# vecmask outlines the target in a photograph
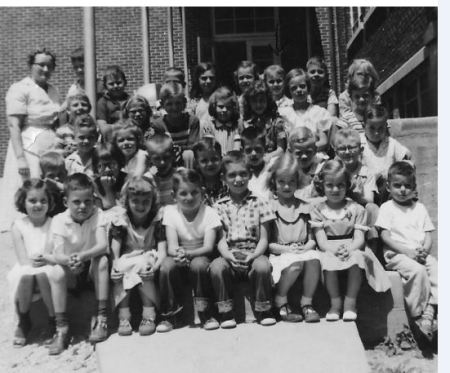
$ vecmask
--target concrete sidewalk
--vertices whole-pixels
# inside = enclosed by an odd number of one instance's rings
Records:
[[[124,372],[143,373],[154,372],[213,373],[254,373],[294,372],[323,373],[364,373],[370,371],[362,344],[355,324],[341,322],[330,323],[322,319],[320,323],[314,324],[299,323],[299,324],[280,323],[271,327],[265,327],[255,324],[239,324],[236,329],[226,330],[206,331],[200,328],[185,327],[166,334],[157,334],[147,337],[141,337],[136,333],[129,337],[121,337],[115,334],[106,341],[97,345],[96,350],[100,371],[106,373]]]

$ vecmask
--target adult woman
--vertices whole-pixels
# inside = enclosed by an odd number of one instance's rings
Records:
[[[2,217],[0,224],[0,230],[8,229],[13,215],[13,195],[23,181],[31,177],[40,177],[39,157],[46,150],[52,147],[56,141],[54,126],[60,107],[60,97],[57,89],[48,83],[55,66],[55,56],[44,48],[35,51],[28,56],[28,63],[31,75],[13,84],[9,89],[6,96],[6,109],[10,138],[5,164],[2,197],[3,201],[1,205],[8,208],[7,213],[8,218]]]

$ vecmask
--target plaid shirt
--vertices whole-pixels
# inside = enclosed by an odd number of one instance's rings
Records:
[[[256,128],[265,135],[265,149],[266,153],[270,153],[276,150],[278,146],[281,146],[285,151],[286,147],[286,142],[285,121],[280,117],[278,116],[274,118],[267,117],[265,118],[254,118],[248,121],[244,122],[244,128],[252,126]]]
[[[220,216],[228,244],[231,248],[239,245],[239,243],[248,242],[256,246],[260,236],[260,228],[261,224],[274,220],[276,217],[268,202],[255,195],[250,191],[241,203],[237,204],[233,202],[229,195],[217,201],[214,206]]]

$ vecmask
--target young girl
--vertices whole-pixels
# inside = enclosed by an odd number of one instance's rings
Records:
[[[154,281],[156,273],[166,255],[166,243],[161,224],[161,214],[156,203],[156,187],[152,181],[144,177],[132,176],[123,187],[122,193],[123,203],[127,212],[112,222],[110,233],[112,237],[111,247],[113,263],[112,263],[111,278],[114,282],[114,305],[119,308],[119,323],[118,334],[122,336],[133,334],[130,322],[131,315],[129,305],[129,291],[137,286],[143,306],[142,313],[142,320],[139,327],[139,334],[143,336],[153,334],[156,328],[155,321],[157,308],[159,303],[157,288]]]
[[[299,184],[299,177],[297,160],[291,153],[287,152],[278,158],[273,167],[274,172],[271,180],[275,188],[275,196],[271,201],[272,208],[276,215],[272,238],[273,242],[269,243],[270,259],[273,268],[272,275],[276,285],[275,306],[280,309],[280,315],[285,321],[294,322],[300,321],[304,318],[306,322],[317,322],[321,319],[312,306],[312,299],[320,277],[320,269],[319,254],[315,249],[315,245],[309,223],[310,217],[310,208],[307,203],[293,196]],[[303,294],[301,300],[302,315],[293,313],[288,304],[287,295],[289,290],[299,276],[303,271]]]
[[[236,86],[237,88],[239,107],[240,116],[242,117],[244,113],[244,107],[243,109],[244,101],[243,94],[249,89],[251,85],[254,81],[259,79],[258,70],[257,66],[254,62],[245,60],[241,61],[234,73]]]
[[[324,60],[318,57],[312,57],[307,61],[306,68],[311,84],[311,93],[310,91],[311,102],[328,110],[331,115],[336,117],[338,112],[338,102],[336,94],[330,87],[327,67]]]
[[[226,87],[219,87],[211,96],[209,100],[209,106],[208,111],[210,116],[210,120],[206,121],[201,124],[200,135],[201,138],[207,135],[211,135],[217,140],[221,147],[222,151],[222,156],[232,150],[239,150],[241,146],[240,136],[239,134],[242,127],[242,122],[240,119],[238,99],[230,89]]]
[[[285,70],[281,66],[277,65],[270,65],[265,69],[264,74],[264,80],[266,83],[278,108],[292,105],[292,100],[288,98],[285,94]]]
[[[55,318],[49,282],[53,268],[54,260],[51,254],[50,229],[51,219],[49,215],[52,210],[53,204],[50,193],[44,181],[40,179],[29,179],[24,182],[22,187],[17,191],[15,201],[18,211],[27,215],[15,220],[11,229],[14,247],[18,262],[14,266],[8,274],[9,288],[15,304],[19,320],[15,333],[13,342],[14,346],[24,346],[31,327],[30,313],[31,303],[35,300],[34,291],[36,283],[47,309],[49,316],[49,332],[51,336],[54,332],[55,326]]]
[[[203,190],[206,204],[212,207],[215,202],[226,194],[226,188],[220,176],[221,172],[221,166],[222,154],[220,144],[211,136],[205,136],[193,146],[194,158],[194,169],[198,171],[203,178]]]
[[[175,321],[174,319],[182,308],[181,297],[181,290],[184,284],[182,275],[189,275],[193,286],[194,300],[194,306],[199,313],[200,319],[205,330],[217,329],[219,325],[212,315],[212,294],[211,281],[209,275],[209,267],[218,229],[222,226],[220,219],[216,211],[203,203],[202,180],[200,174],[193,170],[181,168],[175,172],[173,179],[173,190],[175,195],[176,205],[166,205],[164,211],[163,224],[165,228],[168,248],[168,254],[161,266],[159,283],[162,300],[162,313],[167,316],[165,321],[157,327],[157,331],[164,332],[171,330]]]
[[[124,103],[122,110],[122,118],[126,120],[126,119],[130,119],[131,123],[138,127],[142,132],[143,134],[149,129],[150,125],[150,119],[152,115],[152,111],[150,106],[147,100],[143,97],[138,95],[134,95]]]
[[[286,75],[286,93],[293,101],[293,105],[288,107],[280,108],[279,112],[281,116],[286,122],[286,129],[288,133],[297,126],[307,126],[318,138],[316,145],[318,152],[326,151],[328,147],[328,135],[332,122],[332,118],[326,109],[308,102],[308,96],[310,89],[310,80],[306,72],[301,69],[293,69]]]
[[[183,87],[180,83],[173,82],[164,84],[161,89],[160,94],[161,103],[167,114],[162,117],[155,120],[155,126],[164,127],[171,135],[175,146],[180,148],[182,160],[186,167],[192,168],[193,164],[193,154],[191,148],[194,143],[199,140],[199,120],[194,116],[184,111],[186,107],[186,100]]]
[[[315,234],[318,247],[321,251],[321,262],[324,273],[325,284],[331,299],[331,307],[326,316],[327,321],[334,321],[339,319],[342,308],[342,301],[340,293],[338,271],[347,271],[347,286],[343,308],[343,321],[353,321],[357,319],[356,300],[362,282],[361,269],[365,270],[366,277],[370,286],[377,292],[387,291],[390,287],[390,282],[383,268],[371,250],[366,248],[365,242],[366,222],[366,213],[363,207],[350,199],[346,198],[351,185],[351,178],[342,161],[338,160],[329,160],[324,164],[315,181],[316,188],[320,194],[325,196],[326,200],[315,205],[311,212],[311,225]]]
[[[129,121],[121,122],[119,127],[113,132],[112,143],[112,150],[116,159],[121,166],[121,170],[131,176],[141,176],[145,173],[147,165],[147,153],[145,150],[141,149],[143,141],[143,136],[140,129]]]
[[[375,91],[379,78],[377,71],[371,62],[366,59],[355,59],[349,67],[347,75],[346,88],[339,96],[339,114],[341,118],[344,114],[352,111],[352,99],[349,91],[348,90],[348,85],[352,82],[356,85],[361,86],[368,89],[374,93],[374,102],[378,104],[381,103],[380,96]]]
[[[251,126],[255,127],[258,131],[265,134],[265,159],[267,163],[272,158],[282,154],[286,149],[286,139],[285,124],[283,119],[279,117],[276,105],[272,98],[270,91],[264,81],[255,81],[244,94],[244,128]]]
[[[201,124],[208,116],[209,98],[217,87],[215,67],[211,62],[200,62],[195,68],[193,72],[193,77],[192,88],[190,92],[190,97],[191,99],[188,105],[188,109],[198,118]]]

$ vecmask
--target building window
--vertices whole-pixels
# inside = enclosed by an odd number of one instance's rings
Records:
[[[258,33],[269,33],[275,31],[275,17],[274,8],[260,7],[250,8],[252,7],[216,7],[214,10],[214,31],[215,35],[235,34]]]

